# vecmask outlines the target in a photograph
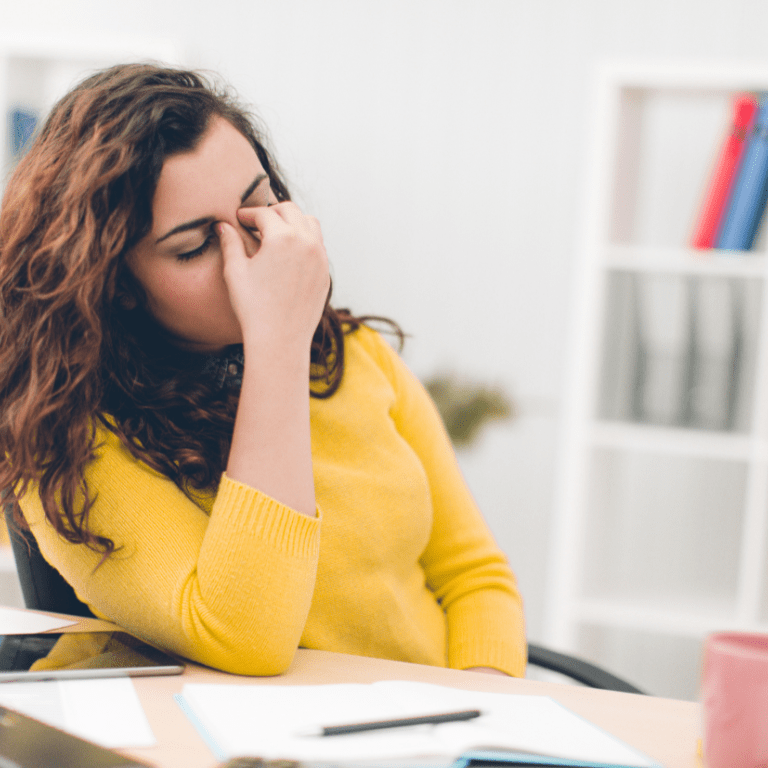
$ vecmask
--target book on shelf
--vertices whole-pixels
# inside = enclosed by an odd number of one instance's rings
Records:
[[[655,273],[634,275],[623,283],[614,279],[609,292],[610,328],[606,335],[601,409],[603,416],[660,425],[729,431],[743,430],[750,419],[752,393],[749,378],[753,370],[760,297],[751,281],[735,278]],[[768,200],[768,94],[739,93],[733,97],[731,118],[726,137],[717,156],[695,225],[691,245],[699,249],[752,250]]]
[[[757,99],[751,94],[740,94],[734,99],[731,124],[712,172],[694,231],[692,242],[694,248],[705,249],[714,248],[717,237],[744,154],[748,139],[751,132],[758,109]]]
[[[636,369],[633,381],[633,415],[641,422],[666,426],[680,425],[683,421],[684,402],[688,396],[689,368],[689,356],[691,336],[690,289],[688,278],[680,275],[646,274],[637,277],[636,283],[637,351]]]
[[[644,353],[643,340],[640,334],[639,297],[642,276],[629,272],[617,272],[610,275],[605,310],[610,320],[604,329],[603,348],[602,382],[599,404],[599,411],[602,418],[610,420],[626,420],[639,421],[643,418],[641,381],[644,375]]]
[[[759,110],[755,119],[727,208],[720,233],[717,238],[716,247],[723,250],[751,250],[768,200],[768,99],[765,95],[761,97]]]
[[[690,320],[686,371],[688,378],[684,391],[683,424],[697,428],[734,430],[738,388],[742,373],[743,351],[743,281],[730,279],[697,276],[688,278]]]
[[[756,335],[759,324],[760,286],[753,281],[713,276],[665,274],[618,274],[609,282],[606,309],[609,318],[604,337],[599,411],[602,418],[632,421],[662,426],[731,431],[741,431],[749,423],[751,394],[750,377],[755,365]]]
[[[36,127],[38,120],[38,115],[36,111],[30,109],[15,107],[9,111],[8,117],[10,130],[10,145],[11,154],[14,159],[19,159],[26,149]]]

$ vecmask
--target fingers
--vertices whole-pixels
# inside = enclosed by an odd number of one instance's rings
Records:
[[[223,252],[231,252],[235,250],[245,251],[241,236],[237,232],[234,227],[225,222],[218,222],[215,227],[216,232]]]
[[[215,230],[218,235],[225,271],[230,271],[236,268],[236,264],[240,263],[248,257],[242,235],[234,227],[224,222],[220,222],[215,225]]]
[[[269,333],[271,341],[282,339],[288,346],[298,342],[310,344],[326,302],[329,286],[328,262],[319,224],[314,217],[305,216],[294,203],[282,203],[274,206],[240,209],[237,222],[216,224],[222,256],[224,277],[234,311],[240,323],[244,337],[254,342]],[[254,250],[251,236],[260,243]]]
[[[242,226],[249,230],[256,243],[262,245],[265,238],[277,242],[282,238],[298,235],[300,240],[307,244],[314,243],[324,247],[320,223],[315,217],[304,214],[297,205],[290,201],[269,206],[242,208],[237,211],[238,220]],[[248,258],[251,254],[241,234],[234,225],[224,222],[218,222],[215,227],[220,243],[225,264],[229,262],[238,261],[237,256]]]
[[[322,240],[322,235],[319,222],[315,217],[306,215],[301,210],[295,203],[288,201],[265,206],[242,208],[237,211],[238,220],[246,227],[258,230],[263,236],[268,237],[270,233],[278,231],[286,226],[294,228],[298,231]]]

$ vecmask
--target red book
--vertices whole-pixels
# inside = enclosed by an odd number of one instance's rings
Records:
[[[754,96],[743,94],[734,100],[732,124],[714,168],[709,186],[707,190],[691,243],[694,248],[705,249],[713,248],[716,242],[718,230],[724,216],[728,201],[758,108],[758,102]]]

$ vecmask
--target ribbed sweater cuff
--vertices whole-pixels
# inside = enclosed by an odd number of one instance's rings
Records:
[[[238,530],[248,531],[249,535],[246,539],[255,536],[277,551],[301,558],[316,556],[319,543],[320,512],[316,509],[316,517],[311,517],[300,513],[248,485],[232,479],[223,473],[211,515],[215,525],[222,523],[228,528],[227,537],[231,540],[238,540],[232,533]]]
[[[494,668],[517,677],[524,677],[527,659],[524,621],[522,608],[516,600],[502,590],[488,589],[474,592],[453,603],[448,610],[448,667],[459,669],[480,666]]]

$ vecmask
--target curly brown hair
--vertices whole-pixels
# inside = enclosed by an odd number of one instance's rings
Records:
[[[183,490],[207,488],[218,482],[226,465],[238,400],[237,388],[222,388],[201,373],[206,358],[176,347],[144,308],[144,294],[126,265],[126,254],[151,230],[153,195],[166,157],[194,150],[214,116],[226,119],[251,142],[278,201],[290,200],[288,189],[269,151],[260,125],[226,88],[200,73],[144,63],[115,66],[88,77],[55,105],[40,132],[8,182],[0,214],[0,457],[0,489],[7,489],[17,525],[25,526],[18,502],[33,484],[40,496],[47,518],[62,537],[109,555],[115,543],[88,530],[88,513],[95,497],[85,480],[85,468],[94,457],[99,424],[115,433],[133,454],[175,482]],[[338,389],[344,372],[344,336],[375,317],[356,317],[347,310],[334,310],[328,300],[312,342],[310,395],[328,398]],[[386,319],[401,339],[400,328]]]

